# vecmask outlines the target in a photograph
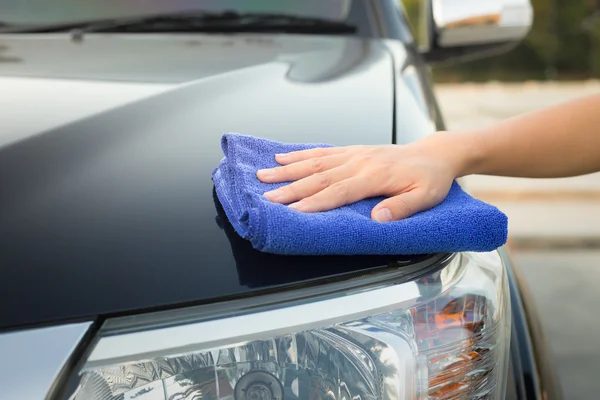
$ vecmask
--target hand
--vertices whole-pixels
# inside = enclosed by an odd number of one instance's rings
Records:
[[[355,146],[312,149],[277,155],[276,160],[281,166],[270,169],[259,170],[256,176],[264,183],[295,182],[264,194],[266,198],[274,202],[285,204],[294,209],[304,212],[326,211],[371,197],[384,196],[389,197],[378,204],[372,211],[371,217],[376,221],[385,222],[403,219],[421,211],[427,210],[443,201],[458,173],[457,163],[451,159],[457,156],[445,139],[449,134],[438,133],[427,139],[408,145]]]

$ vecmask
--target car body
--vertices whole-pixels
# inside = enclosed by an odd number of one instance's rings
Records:
[[[426,60],[436,58],[434,51],[424,55],[416,46],[401,7],[395,1],[352,1],[346,19],[360,28],[353,34],[292,34],[284,32],[85,33],[82,39],[67,31],[3,33],[0,37],[0,108],[5,112],[0,122],[0,264],[6,279],[0,280],[0,349],[18,362],[7,390],[16,397],[64,399],[77,385],[77,374],[94,348],[107,336],[132,330],[148,316],[160,316],[162,327],[171,324],[180,311],[218,309],[222,316],[237,316],[235,311],[308,292],[314,294],[333,285],[343,285],[404,269],[412,271],[411,279],[432,271],[453,255],[314,257],[279,256],[258,253],[228,228],[214,195],[210,175],[222,156],[219,137],[226,131],[242,132],[285,142],[327,142],[335,145],[409,143],[445,127],[430,81]],[[557,399],[561,397],[534,305],[505,248],[491,255],[503,265],[510,292],[510,342],[505,389],[507,399]]]

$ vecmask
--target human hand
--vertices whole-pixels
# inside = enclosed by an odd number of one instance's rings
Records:
[[[264,194],[267,199],[277,203],[288,204],[292,208],[302,212],[313,212],[326,211],[371,197],[382,196],[388,197],[373,208],[371,217],[381,223],[403,219],[421,211],[431,208],[444,200],[458,172],[458,165],[456,155],[451,146],[447,146],[446,133],[437,133],[431,137],[409,145],[354,146],[312,149],[277,155],[276,160],[281,166],[270,169],[259,170],[256,176],[264,183],[295,182]]]

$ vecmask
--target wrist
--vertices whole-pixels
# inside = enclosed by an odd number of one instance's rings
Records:
[[[435,134],[436,140],[440,142],[436,144],[442,153],[442,156],[446,161],[450,167],[455,178],[459,178],[464,176],[478,173],[482,162],[485,158],[483,154],[483,149],[479,140],[477,133],[468,131],[441,131]]]
[[[481,173],[484,164],[487,158],[485,154],[485,147],[482,141],[482,135],[475,131],[457,133],[456,140],[458,143],[456,151],[460,160],[457,173],[458,173],[457,177],[459,177]]]

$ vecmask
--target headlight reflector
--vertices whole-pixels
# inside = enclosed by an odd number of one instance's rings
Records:
[[[77,400],[185,400],[189,399],[276,400],[308,400],[328,398],[332,400],[423,399],[503,399],[510,331],[510,309],[506,275],[498,253],[459,253],[442,269],[428,276],[400,284],[380,283],[374,287],[298,304],[234,316],[105,336],[101,338],[80,374],[79,386],[71,398]]]

